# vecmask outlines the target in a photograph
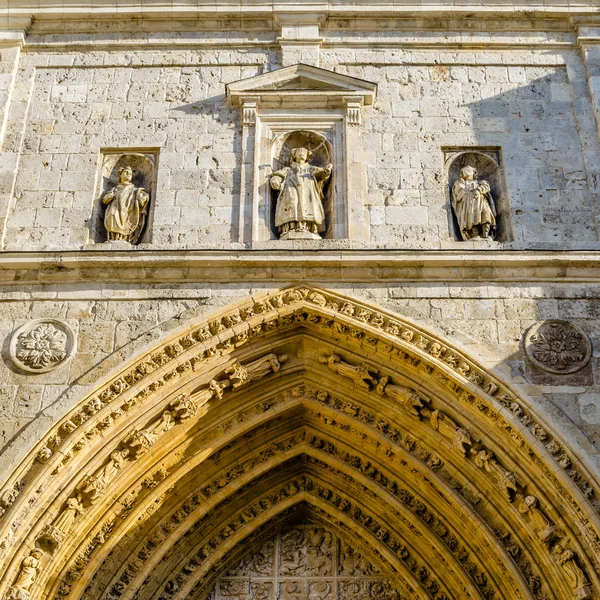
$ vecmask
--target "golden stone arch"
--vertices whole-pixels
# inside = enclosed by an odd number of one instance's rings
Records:
[[[515,393],[450,344],[382,310],[323,289],[293,287],[238,303],[206,322],[194,323],[130,363],[61,419],[13,474],[1,494],[0,539],[8,540],[0,572],[0,591],[6,599],[205,599],[218,575],[289,523],[320,522],[359,549],[395,585],[400,597],[413,599],[585,599],[599,597],[598,487],[582,465]]]

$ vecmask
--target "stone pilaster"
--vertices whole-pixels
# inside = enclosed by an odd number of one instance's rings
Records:
[[[14,146],[13,137],[7,134],[9,115],[12,109],[12,101],[17,79],[17,73],[21,49],[25,36],[24,30],[0,30],[0,235],[3,237],[15,173],[18,161],[18,151]]]
[[[600,17],[592,17],[588,18],[579,18],[573,19],[578,27],[578,43],[581,49],[586,70],[588,83],[597,126],[600,134]]]
[[[284,67],[300,63],[319,67],[320,57],[320,49],[323,41],[319,32],[320,25],[325,19],[325,15],[316,13],[287,13],[285,14],[277,14],[275,18],[277,24],[281,26],[281,36],[277,38],[281,51],[281,62]]]

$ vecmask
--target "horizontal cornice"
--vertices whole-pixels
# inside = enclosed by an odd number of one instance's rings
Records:
[[[387,251],[365,250],[315,251],[199,251],[89,251],[53,253],[4,252],[0,256],[0,286],[26,286],[32,284],[142,283],[149,284],[271,282],[286,282],[295,281],[340,283],[413,282],[455,282],[500,283],[519,282],[535,284],[563,283],[600,283],[600,251],[553,252],[549,251]]]

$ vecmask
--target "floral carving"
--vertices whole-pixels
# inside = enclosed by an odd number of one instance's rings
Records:
[[[538,323],[531,327],[525,336],[525,349],[528,357],[535,365],[548,372],[558,374],[569,374],[578,371],[588,363],[591,355],[591,345],[585,332],[575,325],[566,321],[551,320]]]
[[[21,369],[34,373],[42,373],[47,372],[63,364],[72,354],[74,350],[74,336],[70,329],[64,324],[58,321],[49,320],[31,322],[23,326],[15,333],[11,342],[11,356],[13,360]]]

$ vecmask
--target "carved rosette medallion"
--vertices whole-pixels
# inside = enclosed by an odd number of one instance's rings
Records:
[[[13,334],[10,345],[10,355],[14,364],[24,371],[32,373],[45,373],[60,367],[66,363],[76,351],[76,342],[74,333],[66,324],[60,321],[51,319],[44,319],[29,322],[22,326]]]
[[[577,372],[589,362],[591,355],[591,343],[585,332],[575,324],[560,320],[547,320],[535,324],[526,332],[524,346],[527,357],[537,366],[547,372],[555,374],[569,374]]]

